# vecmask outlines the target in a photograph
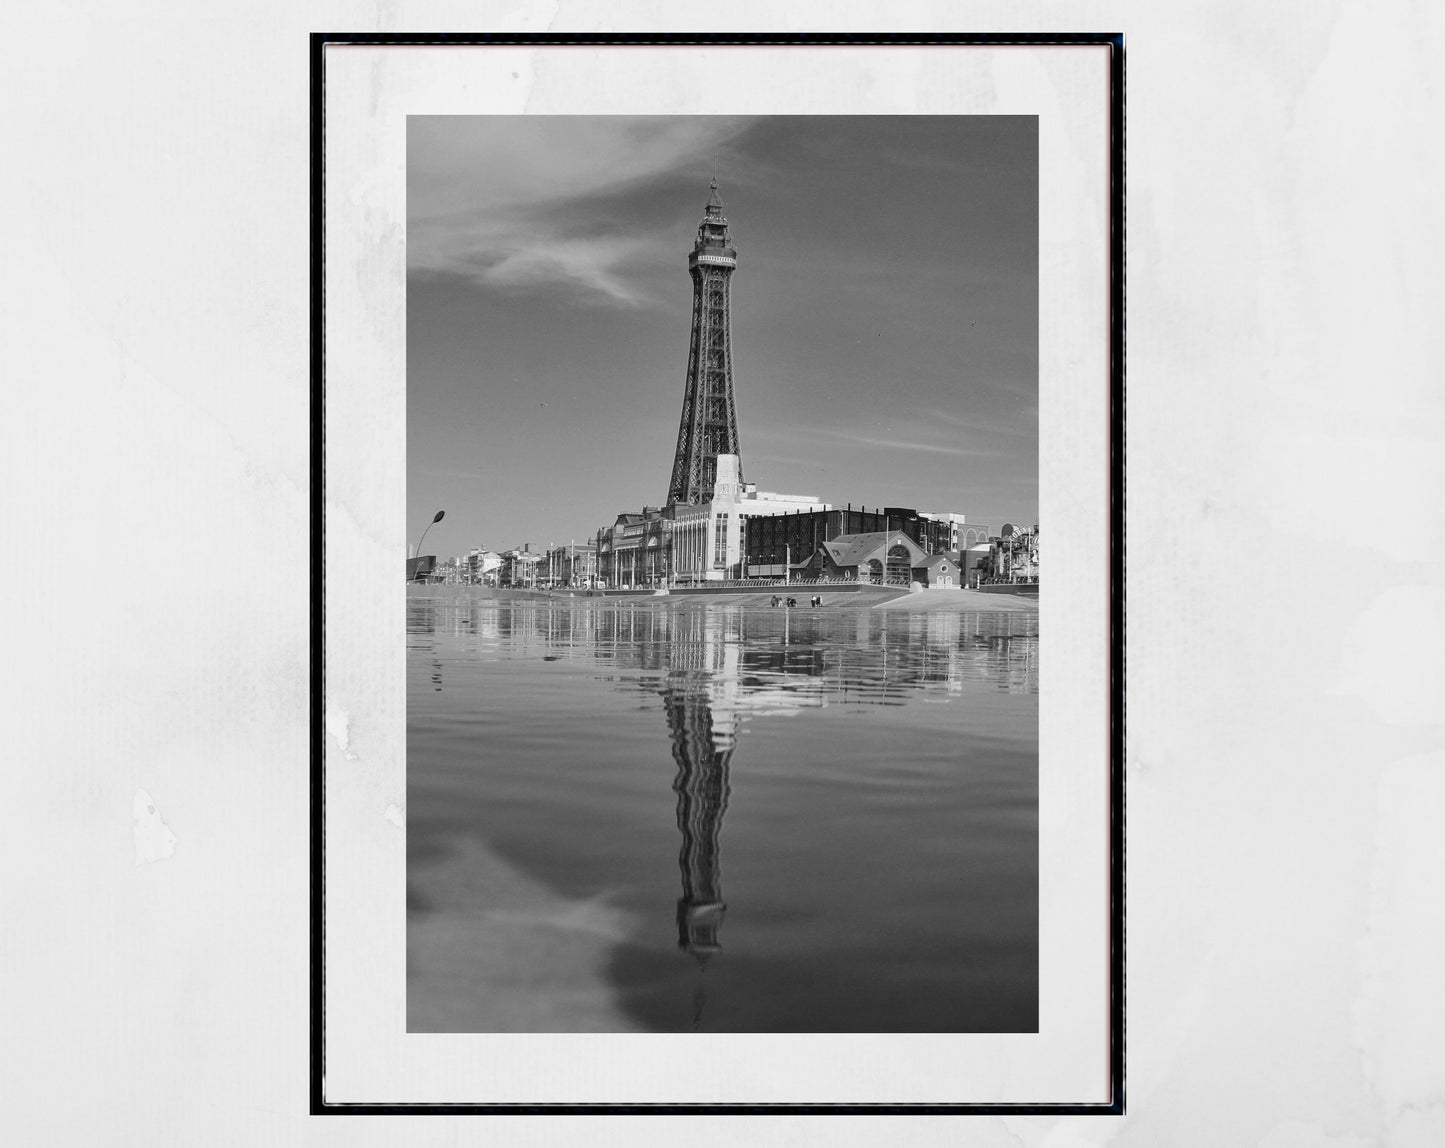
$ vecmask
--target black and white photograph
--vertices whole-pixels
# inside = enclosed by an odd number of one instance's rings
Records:
[[[1107,34],[1042,41],[1011,35],[926,45],[768,41],[401,39],[323,41],[316,54],[325,212],[325,768],[320,774],[319,1064],[324,1109],[484,1112],[703,1105],[738,1114],[781,1103],[808,1113],[904,1104],[912,1111],[1026,1111],[1061,1102],[1112,1111],[1122,1093],[1121,766],[1115,611],[1120,370],[1109,350],[1121,299],[1108,271],[1117,244],[1121,54]],[[1041,538],[1045,522],[1063,574],[1043,591]]]
[[[1029,115],[639,116],[411,115],[406,122],[406,512],[414,534],[406,560],[406,1023],[408,1032],[1036,1033],[1039,1026],[1039,626],[1039,117]]]

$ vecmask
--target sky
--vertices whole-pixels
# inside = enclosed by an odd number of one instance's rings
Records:
[[[664,503],[670,478],[685,387],[692,293],[687,261],[715,173],[739,262],[731,283],[734,387],[744,479],[765,491],[814,495],[831,504],[954,512],[991,525],[1038,522],[1038,171],[1036,117],[692,117],[424,116],[408,120],[407,343],[407,521],[412,545],[438,508],[447,514],[426,536],[425,553],[581,543],[621,513]]]

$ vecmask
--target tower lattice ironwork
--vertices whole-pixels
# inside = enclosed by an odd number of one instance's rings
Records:
[[[694,286],[692,324],[686,388],[668,502],[699,503],[712,499],[719,454],[740,455],[733,386],[730,317],[730,278],[736,266],[736,250],[732,247],[715,178],[688,265]],[[740,461],[738,481],[742,481]]]

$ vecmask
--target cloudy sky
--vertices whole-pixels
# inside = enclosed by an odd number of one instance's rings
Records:
[[[415,537],[439,507],[448,515],[426,538],[429,554],[581,542],[621,512],[663,502],[671,474],[686,373],[691,300],[687,261],[715,169],[739,259],[733,283],[734,380],[744,476],[765,490],[811,494],[833,503],[959,512],[982,521],[1038,521],[1037,128],[1033,117],[518,117],[411,117],[408,129],[408,524]]]

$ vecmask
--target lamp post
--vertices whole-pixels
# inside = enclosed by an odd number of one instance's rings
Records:
[[[433,519],[425,528],[421,537],[418,542],[416,551],[414,556],[417,561],[417,568],[420,572],[421,545],[431,525],[441,521],[445,514],[445,510],[438,510],[435,514]]]
[[[445,510],[438,510],[432,520],[424,530],[422,535],[417,545],[415,556],[419,558],[421,555],[421,545],[424,540],[426,534],[429,530],[430,526],[442,520],[445,514]]]

